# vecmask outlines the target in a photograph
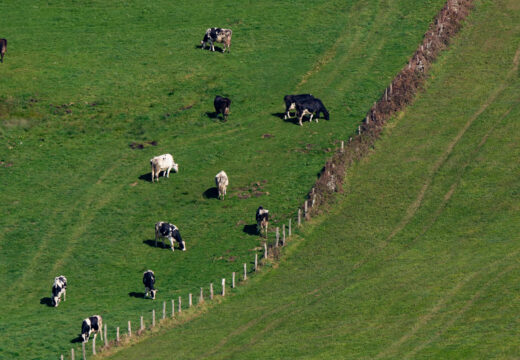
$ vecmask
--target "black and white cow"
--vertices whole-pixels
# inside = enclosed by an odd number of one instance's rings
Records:
[[[264,230],[264,234],[267,238],[268,223],[269,219],[269,210],[265,209],[261,206],[257,209],[256,215],[257,227],[257,231],[260,235],[263,229]]]
[[[51,302],[54,307],[57,307],[60,301],[61,301],[61,297],[63,294],[63,300],[66,301],[66,296],[67,280],[65,276],[60,275],[54,279],[54,283],[52,287],[52,295]]]
[[[320,113],[323,113],[326,120],[329,120],[329,113],[319,98],[315,98],[313,99],[307,100],[296,104],[297,115],[299,119],[299,125],[302,126],[302,120],[304,115],[310,115],[310,123],[315,113],[315,120],[317,124]]]
[[[163,246],[164,248],[164,238],[168,238],[171,244],[172,251],[174,251],[174,241],[178,243],[181,250],[186,251],[186,245],[182,238],[180,233],[177,227],[171,223],[163,222],[157,222],[155,225],[155,246],[157,246],[157,239],[162,237]]]
[[[152,270],[148,270],[143,273],[143,283],[145,287],[145,297],[150,297],[154,300],[156,295],[157,290],[154,288],[155,282],[155,276],[153,271]]]
[[[214,107],[217,115],[222,114],[224,122],[225,121],[227,121],[227,118],[229,114],[229,112],[231,101],[229,98],[222,97],[217,95],[214,100]]]
[[[81,337],[83,340],[83,342],[88,342],[89,339],[91,334],[94,333],[94,338],[96,338],[98,332],[99,332],[101,337],[102,337],[102,319],[100,315],[93,315],[83,320],[81,332]]]
[[[285,107],[286,106],[284,119],[286,119],[290,118],[290,111],[296,109],[296,103],[301,102],[308,100],[314,99],[313,95],[311,94],[301,94],[297,95],[288,95],[284,96]]]
[[[215,51],[213,43],[215,42],[224,44],[223,52],[225,52],[227,47],[228,53],[230,50],[231,40],[232,34],[232,30],[214,27],[215,28],[208,28],[201,43],[201,47],[204,49],[206,47],[206,43],[209,43],[211,51]]]

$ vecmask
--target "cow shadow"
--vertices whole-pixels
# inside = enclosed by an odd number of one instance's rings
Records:
[[[127,294],[131,297],[140,298],[144,299],[145,297],[145,293],[139,292],[131,292]]]
[[[153,239],[146,239],[148,240],[144,240],[143,243],[150,246],[155,248],[155,240]],[[157,242],[157,248],[166,248],[170,249],[170,245],[166,246],[166,242],[163,246],[163,244],[162,240],[158,241]]]
[[[206,199],[218,198],[218,189],[215,187],[210,187],[212,188],[208,188],[205,192],[204,190],[203,197]]]
[[[206,116],[207,114],[208,118],[213,119],[217,119],[218,117],[218,113],[216,112],[206,112]]]
[[[78,335],[78,336],[74,338],[69,342],[72,343],[79,343],[83,342],[83,340],[81,336],[82,335]]]
[[[277,117],[281,119],[284,119],[285,113],[279,112],[274,113],[270,114],[275,117]]]
[[[40,299],[40,304],[50,306],[48,307],[53,307],[52,300],[50,297],[44,297]]]
[[[247,225],[246,223],[243,228],[243,232],[244,232],[249,235],[258,235],[257,226],[257,224],[253,224]]]
[[[202,49],[206,51],[210,51],[211,53],[211,49],[208,43],[205,47],[204,49],[202,44],[201,46],[199,43],[199,45],[195,45],[195,48],[198,49]],[[223,47],[221,47],[214,45],[215,52],[218,52],[223,53]]]
[[[152,181],[152,173],[150,172],[151,173],[144,174],[140,176],[139,177],[140,180],[146,181],[151,183]]]

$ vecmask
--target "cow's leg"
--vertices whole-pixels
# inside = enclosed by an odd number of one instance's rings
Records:
[[[179,244],[181,248],[182,251],[186,251],[186,246],[185,241],[181,241]]]
[[[167,176],[169,179],[170,170],[171,172],[171,168],[170,166],[167,170]]]
[[[168,237],[169,240],[171,245],[172,252],[174,252],[174,241],[173,237]]]
[[[303,112],[302,114],[299,118],[299,125],[302,126],[303,125],[302,122],[303,116]]]
[[[103,336],[102,323],[99,323],[99,331],[101,339],[103,339]]]
[[[210,40],[210,47],[211,51],[213,51],[214,53],[215,50],[213,41]]]
[[[155,247],[157,247],[157,239],[158,235],[156,230],[155,235]]]
[[[315,114],[311,113],[310,116],[310,120],[308,121],[312,122],[313,116]]]
[[[65,289],[63,294],[64,298],[64,301],[66,301],[66,291]]]

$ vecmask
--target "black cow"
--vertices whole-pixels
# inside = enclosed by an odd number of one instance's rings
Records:
[[[230,29],[215,28],[208,28],[201,43],[201,47],[204,49],[207,43],[209,42],[211,51],[216,51],[213,44],[214,42],[223,43],[224,47],[223,52],[225,52],[227,47],[228,52],[230,51],[231,39],[232,35],[232,31]]]
[[[217,114],[222,114],[224,122],[228,120],[227,119],[229,112],[231,101],[229,98],[225,98],[217,95],[214,100],[214,106],[217,116],[219,115]]]
[[[296,103],[314,99],[314,96],[311,94],[300,94],[298,95],[286,95],[284,98],[285,106],[286,106],[284,119],[288,119],[290,116],[290,110],[292,110],[296,109]]]
[[[3,38],[1,38],[0,41],[0,62],[3,63],[3,59],[5,54],[7,50],[7,40]]]
[[[59,275],[61,276],[56,277],[54,281],[54,283],[52,287],[52,297],[51,301],[53,306],[57,307],[61,299],[62,294],[64,298],[64,301],[66,301],[66,296],[67,280],[65,276]]]
[[[83,320],[81,333],[81,337],[83,340],[83,342],[88,342],[88,341],[90,337],[91,333],[94,333],[94,338],[96,338],[98,332],[99,332],[101,337],[102,337],[102,320],[101,316],[97,315],[93,315]]]
[[[171,244],[172,251],[174,251],[174,240],[178,243],[181,250],[186,251],[186,246],[177,227],[171,223],[163,222],[157,222],[155,225],[155,246],[157,246],[157,239],[162,237],[163,246],[164,248],[164,238],[168,238]]]
[[[257,231],[260,235],[263,229],[264,233],[267,238],[267,233],[269,217],[269,210],[265,209],[261,206],[256,210]]]
[[[329,120],[329,113],[323,104],[320,99],[317,98],[304,101],[296,104],[297,115],[299,119],[299,125],[302,126],[302,118],[306,115],[310,115],[310,122],[312,122],[313,115],[316,114],[315,121],[318,122],[319,114],[323,112],[325,120]]]
[[[153,271],[152,270],[148,270],[143,273],[143,283],[145,287],[145,297],[150,297],[154,300],[156,295],[157,290],[154,288],[155,280],[155,276]]]

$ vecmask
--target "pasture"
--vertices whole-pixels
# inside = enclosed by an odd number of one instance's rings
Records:
[[[289,247],[279,267],[253,280],[249,286],[199,318],[149,338],[116,354],[113,359],[165,358],[165,354],[174,358],[249,359],[262,358],[373,359],[513,359],[519,356],[519,264],[520,126],[517,120],[520,115],[519,63],[520,59],[520,8],[515,0],[478,1],[464,28],[433,68],[425,90],[407,110],[388,124],[383,137],[372,154],[354,166],[348,173],[345,190],[328,214],[312,220]]]
[[[142,271],[152,268],[157,276],[158,300],[176,298],[231,273],[249,261],[262,240],[251,232],[256,208],[262,204],[273,216],[271,228],[293,216],[337,140],[348,138],[373,102],[411,54],[443,0],[375,2],[338,1],[235,3],[194,4],[190,2],[93,1],[79,5],[75,2],[8,2],[0,5],[4,18],[0,36],[9,39],[9,49],[0,70],[0,214],[0,274],[6,301],[0,302],[0,358],[53,358],[72,347],[84,317],[99,313],[112,329],[151,310],[153,302],[142,299]],[[300,126],[282,119],[284,94],[310,92],[323,100],[331,115],[331,120]],[[155,221],[170,221],[178,226],[187,245],[186,252],[151,247]],[[198,46],[207,27],[220,26],[234,29],[230,54],[200,50]],[[150,183],[150,157],[171,152],[181,171],[155,184]],[[53,278],[61,273],[68,278],[67,300],[56,309],[47,306]],[[213,96],[222,95],[233,100],[228,121],[223,123],[213,117]],[[226,201],[215,200],[214,175],[225,169],[230,181]]]

